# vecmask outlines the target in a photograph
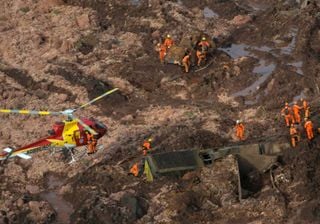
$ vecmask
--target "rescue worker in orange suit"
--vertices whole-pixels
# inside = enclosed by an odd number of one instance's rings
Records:
[[[303,98],[299,99],[301,100],[302,104],[304,110],[307,110],[305,109],[309,106],[308,105],[307,101]]]
[[[285,106],[281,111],[282,116],[284,116],[286,125],[288,127],[290,127],[290,124],[293,123],[294,123],[294,118],[292,112],[292,110],[287,102],[286,101]]]
[[[139,175],[139,166],[138,162],[136,163],[134,163],[130,170],[130,174],[134,175],[136,177],[140,176]]]
[[[310,118],[310,108],[308,105],[307,108],[305,110],[305,118]]]
[[[300,136],[295,126],[293,125],[295,124],[291,124],[290,128],[290,132],[291,140],[292,147],[296,147],[297,144],[300,140]]]
[[[206,40],[206,37],[202,37],[200,43],[199,41],[198,46],[203,47],[201,46],[205,46],[207,48],[211,47],[210,46],[209,42]]]
[[[151,144],[152,140],[150,137],[149,139],[144,141],[142,148],[143,148],[143,154],[144,156],[147,155],[148,151],[152,150],[151,149]]]
[[[205,61],[206,57],[206,53],[203,49],[199,50],[199,48],[196,52],[196,54],[198,61],[197,60],[197,65],[200,66],[202,61]]]
[[[174,42],[172,38],[171,39],[171,35],[168,34],[165,39],[163,45],[164,43],[164,46],[168,49],[172,48],[170,47],[174,45]]]
[[[306,100],[302,98],[301,97],[302,106],[304,110],[304,113],[306,114],[304,114],[306,118],[309,118],[310,116],[310,108]]]
[[[96,150],[97,140],[95,136],[88,131],[86,131],[87,141],[88,146],[87,147],[88,151],[87,149],[87,154],[92,154],[96,152]]]
[[[243,124],[240,120],[237,120],[236,123],[236,128],[235,126],[236,130],[236,136],[240,141],[244,140],[244,134],[245,128]]]
[[[157,50],[159,53],[159,58],[161,63],[164,63],[164,59],[166,54],[166,46],[163,44],[158,43],[157,46]]]
[[[202,39],[198,44],[198,48],[196,52],[196,55],[198,59],[197,65],[200,66],[202,61],[205,61],[206,60],[206,56],[208,49],[210,46],[211,45],[207,42],[205,37],[202,37]]]
[[[182,65],[184,66],[186,74],[187,72],[188,74],[190,67],[191,63],[190,61],[191,53],[188,51],[186,51],[186,53],[182,60]]]
[[[296,101],[295,101],[293,106],[292,108],[294,119],[296,123],[300,124],[301,121],[300,110],[304,108],[299,106],[298,106]]]
[[[308,140],[310,141],[314,138],[313,129],[313,125],[312,121],[307,118],[305,118],[305,122],[304,126]]]

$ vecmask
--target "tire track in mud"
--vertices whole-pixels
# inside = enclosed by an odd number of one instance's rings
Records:
[[[65,89],[60,87],[54,86],[52,82],[47,82],[47,80],[43,79],[44,80],[38,82],[33,79],[27,72],[16,68],[1,68],[0,66],[0,71],[2,72],[13,79],[19,84],[24,87],[28,94],[36,95],[39,99],[44,99],[48,98],[51,93],[62,93],[67,95],[68,96],[67,100],[70,101],[74,101],[75,97],[72,93]]]

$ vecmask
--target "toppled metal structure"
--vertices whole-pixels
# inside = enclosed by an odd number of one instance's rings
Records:
[[[291,147],[289,143],[273,142],[258,144],[239,145],[215,149],[211,149],[201,150],[197,149],[151,154],[147,156],[146,161],[149,166],[153,177],[164,175],[181,175],[186,172],[199,169],[204,166],[208,166],[214,163],[214,161],[225,157],[229,155],[234,155],[237,159],[239,178],[239,199],[245,198],[251,194],[257,192],[261,189],[262,185],[261,175],[270,169],[273,165],[277,163],[279,157],[283,151]]]
[[[167,153],[152,154],[147,157],[147,160],[149,164],[151,171],[154,176],[164,175],[167,174],[172,174],[170,173],[176,174],[181,172],[185,172],[195,170],[204,165],[203,162],[199,156],[197,150],[182,150],[184,151],[165,152]]]

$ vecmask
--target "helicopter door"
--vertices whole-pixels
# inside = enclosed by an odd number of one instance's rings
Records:
[[[79,130],[75,130],[77,131],[74,131],[74,138],[76,142],[77,145],[83,145],[85,142],[85,137]]]

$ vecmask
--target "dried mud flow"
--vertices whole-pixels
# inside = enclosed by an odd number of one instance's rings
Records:
[[[135,178],[128,175],[129,168],[138,158],[138,149],[145,138],[152,137],[155,152],[161,152],[197,148],[217,148],[223,146],[237,144],[233,127],[236,119],[242,119],[246,125],[246,143],[254,143],[287,138],[287,131],[279,113],[285,101],[292,102],[306,96],[311,105],[315,125],[319,126],[320,36],[320,2],[316,0],[245,0],[241,1],[203,0],[194,1],[188,0],[169,1],[155,0],[2,0],[0,11],[0,108],[26,109],[60,111],[69,108],[74,108],[116,86],[119,91],[76,113],[77,117],[94,117],[108,125],[108,134],[99,141],[100,149],[94,156],[84,156],[76,163],[69,165],[70,156],[52,151],[43,151],[33,155],[33,160],[12,159],[0,165],[0,223],[171,223],[249,223],[253,224],[288,223],[320,223],[320,168],[320,149],[318,133],[311,148],[305,140],[297,148],[285,152],[279,163],[279,167],[264,175],[256,193],[243,200],[238,201],[238,183],[235,157],[229,156],[197,171],[186,173],[182,178],[172,177],[160,177],[150,184],[143,178]],[[178,44],[182,37],[196,33],[209,35],[215,41],[217,48],[207,59],[209,66],[203,69],[193,66],[190,73],[185,74],[179,65],[160,64],[154,47],[169,32]],[[1,114],[0,123],[0,148],[22,146],[46,135],[52,124],[64,117],[43,117]],[[80,148],[77,152],[82,153],[86,149]]]

